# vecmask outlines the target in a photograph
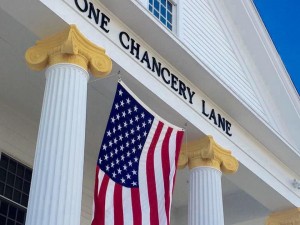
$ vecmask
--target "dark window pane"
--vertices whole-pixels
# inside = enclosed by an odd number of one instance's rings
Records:
[[[17,217],[17,221],[21,223],[24,223],[25,221],[25,212],[24,211],[19,209],[18,212]]]
[[[7,174],[7,184],[11,185],[9,186],[14,186],[15,175],[9,172]]]
[[[4,183],[0,182],[0,195],[3,195],[4,193]]]
[[[154,10],[154,15],[158,18],[159,18],[159,14],[158,11]]]
[[[19,190],[23,190],[22,189],[23,180],[21,178],[17,177],[16,176],[15,183],[15,188]]]
[[[6,225],[15,225],[14,220],[8,219]]]
[[[23,194],[22,196],[21,205],[25,206],[26,207],[27,207],[28,201],[28,195]]]
[[[16,171],[17,163],[15,161],[11,160],[10,160],[9,164],[8,169],[10,172],[15,173]]]
[[[14,190],[13,197],[13,199],[12,200],[18,203],[21,203],[21,195],[22,195],[20,191]]]
[[[0,167],[7,169],[8,163],[8,157],[3,154],[2,153],[0,163]]]
[[[29,194],[30,188],[30,183],[26,181],[24,181],[23,186],[23,192],[27,194]]]
[[[167,5],[167,9],[171,12],[172,12],[172,4],[168,1]]]
[[[17,175],[22,178],[23,178],[24,174],[24,166],[23,166],[19,164],[18,163],[17,170]]]
[[[4,196],[10,199],[12,198],[13,190],[13,188],[7,185],[6,185],[5,189]]]
[[[161,0],[162,5],[166,6],[166,0]]]
[[[149,0],[149,4],[153,5],[153,0]]]
[[[6,217],[5,217],[1,215],[0,216],[0,223],[1,225],[5,225],[6,223]]]
[[[8,210],[9,206],[8,203],[4,202],[5,201],[0,201],[1,203],[0,210],[0,214],[7,216],[6,215],[8,214]]]
[[[161,8],[161,16],[162,14],[165,18],[166,16],[166,9],[163,5]]]
[[[152,13],[153,8],[150,4],[149,6],[149,11],[151,11]]]
[[[31,181],[32,171],[30,169],[26,169],[25,172],[25,178],[27,181]]]
[[[172,14],[168,12],[167,14],[167,18],[168,22],[172,23]]]
[[[154,7],[158,12],[159,10],[159,2],[156,0],[154,0]]]
[[[166,19],[165,18],[161,16],[160,19],[160,21],[164,24],[166,24]]]
[[[15,206],[11,205],[9,207],[9,211],[8,216],[9,218],[15,220],[17,212],[17,208]]]
[[[167,26],[171,31],[172,29],[172,25],[168,23],[167,22]]]
[[[1,168],[0,169],[0,181],[5,182],[6,178],[6,170],[5,170]]]

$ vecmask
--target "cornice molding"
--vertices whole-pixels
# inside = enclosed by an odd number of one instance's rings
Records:
[[[184,168],[187,164],[190,169],[203,166],[215,168],[225,173],[234,173],[237,171],[239,164],[236,158],[231,155],[231,151],[225,149],[216,143],[212,136],[207,136],[205,137],[187,144],[187,150],[181,149],[181,150],[178,162],[178,168]]]
[[[299,225],[300,223],[300,208],[297,208],[288,210],[284,211],[278,212],[273,213],[267,218],[266,225]]]
[[[27,50],[25,54],[25,58],[28,65],[31,69],[39,71],[44,69],[52,65],[60,63],[68,63],[75,64],[83,68],[88,71],[88,70],[96,77],[101,77],[105,76],[111,72],[112,66],[112,62],[110,58],[105,54],[105,49],[102,48],[95,45],[82,35],[75,25],[70,25],[68,29],[49,37],[39,41],[37,41],[35,45]]]

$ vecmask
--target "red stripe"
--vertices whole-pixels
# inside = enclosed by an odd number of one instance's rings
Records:
[[[92,225],[104,225],[105,223],[105,201],[107,188],[109,180],[109,177],[105,174],[101,183],[100,191],[99,192],[99,196],[95,195],[96,197],[94,198],[95,204],[95,209],[94,218],[92,222]],[[98,184],[98,173],[97,173],[96,181]],[[98,189],[98,185],[97,184],[97,189],[95,190],[95,194],[96,193]],[[103,172],[98,169],[97,172],[101,172]]]
[[[176,141],[176,149],[175,162],[176,168],[177,166],[179,156],[180,150],[182,143],[184,133],[183,131],[179,131],[177,132]],[[172,192],[173,194],[175,181],[177,171],[176,169],[175,172],[173,180],[173,188]]]
[[[96,166],[95,182],[94,193],[94,217],[92,223],[92,225],[96,225],[97,223],[96,224],[97,204],[96,206],[98,191],[98,178],[99,168],[100,167]]]
[[[131,195],[132,205],[133,221],[133,225],[142,225],[142,215],[140,199],[140,195],[139,188],[131,188]]]
[[[122,191],[122,187],[121,185],[116,183],[115,185],[114,192],[113,200],[114,202],[114,224],[117,225],[122,225],[124,224],[123,209]]]
[[[162,149],[161,153],[161,157],[163,173],[165,199],[165,208],[167,219],[167,224],[169,225],[170,223],[169,213],[170,207],[170,182],[169,178],[170,174],[170,167],[169,148],[169,143],[171,134],[173,129],[169,127],[166,133],[166,135],[163,141]]]
[[[159,122],[156,129],[154,136],[150,145],[147,157],[146,163],[146,167],[148,194],[150,209],[150,224],[153,225],[157,225],[159,224],[158,211],[158,205],[156,189],[155,175],[154,160],[154,153],[157,142],[161,133],[163,127],[163,123]]]

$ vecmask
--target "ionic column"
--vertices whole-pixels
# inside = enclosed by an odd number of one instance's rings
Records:
[[[111,71],[112,64],[110,58],[105,55],[105,50],[91,43],[77,30],[75,26],[70,26],[67,30],[38,42],[32,47],[27,50],[25,56],[28,66],[34,70],[41,70],[46,69],[46,83],[41,116],[34,162],[32,180],[26,220],[26,225],[79,225],[80,223],[84,152],[86,113],[87,83],[89,76],[88,70],[95,76],[104,76]]]
[[[187,150],[182,149],[180,154],[178,167],[182,168],[188,165],[190,170],[189,191],[188,220],[188,225],[224,225],[223,205],[221,180],[222,172],[227,173],[233,173],[237,171],[238,167],[238,162],[231,154],[231,152],[224,149],[215,142],[211,136],[207,136],[199,140],[189,143],[188,142]]]
[[[293,208],[295,209],[284,210],[286,211],[275,212],[273,213],[267,218],[266,225],[299,225],[300,223],[300,208]]]

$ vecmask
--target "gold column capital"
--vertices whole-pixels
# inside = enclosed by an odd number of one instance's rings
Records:
[[[25,54],[25,58],[28,65],[32,70],[42,70],[52,65],[60,63],[70,63],[78,65],[89,71],[96,77],[102,77],[110,73],[112,66],[112,62],[110,58],[105,54],[105,50],[103,48],[99,47],[91,42],[86,38],[80,32],[75,25],[70,25],[68,29],[49,37],[39,41],[37,41],[35,45],[27,50]]]
[[[207,136],[205,137],[187,144],[186,151],[184,146],[182,147],[179,158],[178,163],[178,168],[184,168],[187,164],[191,170],[196,167],[206,166],[213,167],[225,173],[233,173],[237,171],[239,165],[237,159],[231,155],[231,151],[225,149],[216,143],[212,136]]]
[[[300,208],[293,208],[295,209],[284,210],[286,211],[277,212],[270,214],[271,215],[267,218],[266,225],[299,225],[300,223]]]

